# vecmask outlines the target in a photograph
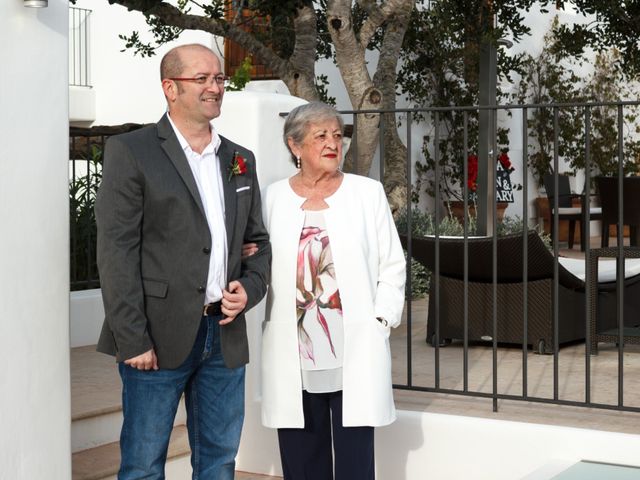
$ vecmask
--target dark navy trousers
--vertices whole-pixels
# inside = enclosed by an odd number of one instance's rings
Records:
[[[305,427],[300,429],[290,428],[278,429],[278,433],[284,480],[375,480],[374,443],[374,427],[342,427],[342,391],[327,393],[309,393],[303,390],[303,406]],[[335,451],[335,476],[334,473],[334,464],[333,451]]]

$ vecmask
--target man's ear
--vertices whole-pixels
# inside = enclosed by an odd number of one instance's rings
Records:
[[[177,85],[174,81],[167,79],[162,79],[162,88],[165,96],[168,102],[172,102],[176,100],[177,94]]]

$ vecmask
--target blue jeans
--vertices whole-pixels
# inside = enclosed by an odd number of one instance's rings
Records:
[[[239,444],[244,414],[244,389],[245,367],[230,369],[224,365],[220,345],[219,324],[220,316],[204,316],[202,320],[192,351],[182,365],[176,369],[141,371],[120,363],[119,370],[123,385],[122,397],[124,420],[120,438],[121,462],[118,480],[146,479],[161,480],[165,478],[164,469],[169,439],[178,405],[183,392],[185,396],[188,429],[194,480],[234,480],[235,458]]]

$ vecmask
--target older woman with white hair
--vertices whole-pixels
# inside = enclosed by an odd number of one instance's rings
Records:
[[[272,270],[262,344],[262,421],[265,426],[277,428],[285,480],[332,479],[337,479],[362,480],[375,478],[374,449],[374,427],[393,423],[396,414],[393,399],[389,342],[390,329],[400,324],[404,303],[405,261],[397,233],[382,185],[373,179],[341,172],[343,123],[337,111],[326,104],[314,102],[297,107],[288,115],[284,129],[284,140],[299,171],[291,177],[272,184],[266,192],[265,216],[273,251]]]

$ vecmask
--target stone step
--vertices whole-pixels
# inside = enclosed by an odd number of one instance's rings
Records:
[[[280,480],[284,477],[276,476],[271,476],[263,474],[251,473],[247,472],[235,471],[235,480]]]
[[[83,450],[118,441],[122,422],[121,391],[121,383],[114,358],[95,351],[95,346],[84,346],[71,349],[71,409],[72,423],[71,434],[72,452],[77,452]],[[182,401],[173,425],[184,425],[186,421],[186,415]]]
[[[121,383],[115,361],[112,357],[96,352],[95,345],[71,348],[71,360],[72,460],[73,480],[116,480],[120,457],[118,441],[122,422],[121,393]],[[190,452],[186,427],[186,414],[182,400],[174,424],[165,471],[167,480],[191,480]],[[274,480],[282,478],[244,472],[236,472],[235,480]]]
[[[72,480],[110,480],[116,478],[120,460],[119,442],[113,442],[77,452],[72,455]],[[173,430],[169,446],[166,468],[167,480],[187,480],[191,478],[190,453],[187,431],[185,426],[176,426]]]

